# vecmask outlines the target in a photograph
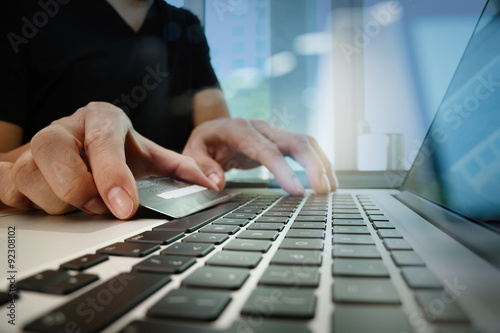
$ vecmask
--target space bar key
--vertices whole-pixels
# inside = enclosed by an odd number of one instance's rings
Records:
[[[122,273],[112,278],[89,291],[48,313],[27,325],[24,329],[27,331],[40,332],[66,332],[67,330],[77,332],[86,333],[98,332],[116,320],[163,286],[171,280],[170,276],[156,274],[134,273]]]

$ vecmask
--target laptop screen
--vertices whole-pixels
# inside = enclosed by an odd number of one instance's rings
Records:
[[[454,75],[433,122],[404,184],[404,188],[471,218],[485,222],[500,221],[500,0],[489,0]]]

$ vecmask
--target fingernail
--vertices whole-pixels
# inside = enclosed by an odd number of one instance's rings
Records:
[[[110,203],[113,214],[117,217],[121,219],[128,218],[131,214],[134,206],[131,198],[127,191],[120,187],[115,187],[109,191],[108,195],[108,199]]]
[[[300,181],[295,175],[293,178],[293,179],[296,191],[299,193],[297,194],[304,194],[305,190],[304,187]]]
[[[105,214],[108,210],[105,204],[100,197],[96,197],[91,199],[83,206],[83,209],[94,214],[100,215],[101,214]]]
[[[332,190],[330,182],[326,173],[323,173],[323,187],[327,193],[331,191]]]
[[[208,177],[210,181],[214,184],[217,189],[219,188],[219,184],[221,180],[219,176],[215,173],[213,173],[208,176]]]

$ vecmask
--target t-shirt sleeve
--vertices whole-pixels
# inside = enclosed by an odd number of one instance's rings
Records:
[[[27,22],[28,18],[22,15],[21,7],[17,3],[18,0],[8,0],[6,6],[0,15],[1,53],[0,70],[0,120],[15,124],[24,127],[27,112],[29,81],[28,80],[29,71],[28,58],[30,38],[34,32],[27,27],[23,27],[23,22]]]

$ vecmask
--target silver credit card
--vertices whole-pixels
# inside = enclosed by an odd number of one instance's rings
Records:
[[[218,192],[202,186],[196,185],[168,177],[162,177],[158,178],[153,178],[141,179],[136,181],[138,189],[140,204],[145,207],[150,209],[167,215],[173,218],[181,218],[230,199],[236,194],[225,191]]]

